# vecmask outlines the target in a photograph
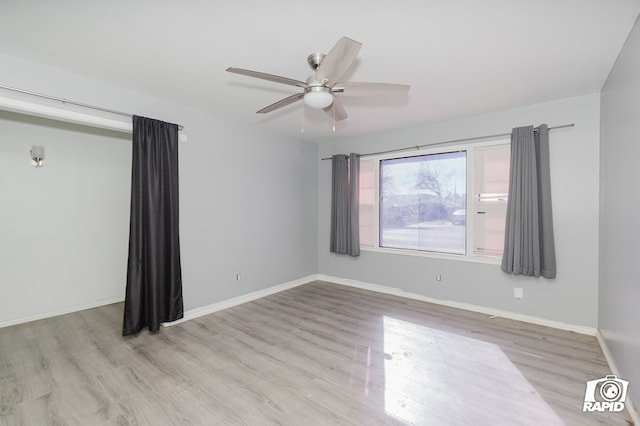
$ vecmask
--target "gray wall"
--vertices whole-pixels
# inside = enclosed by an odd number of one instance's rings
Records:
[[[317,147],[313,144],[268,133],[262,129],[219,118],[208,113],[8,55],[0,55],[0,83],[182,124],[190,140],[180,145],[180,219],[185,309],[189,310],[317,273]],[[1,199],[0,236],[10,235],[12,240],[3,239],[0,260],[0,323],[62,310],[70,310],[114,298],[121,298],[124,293],[127,255],[130,166],[130,136],[67,125],[5,113],[0,119]],[[28,166],[28,148],[32,143],[45,145],[47,160],[44,168],[36,170]],[[32,218],[45,222],[47,233],[36,243],[30,229]],[[64,236],[54,232],[57,223],[50,216],[65,222]],[[37,271],[29,269],[32,256],[42,261]],[[29,198],[29,194],[42,194],[42,204]],[[108,256],[93,249],[97,244],[102,251],[111,246]],[[106,201],[100,206],[90,207],[94,200]],[[100,241],[91,240],[91,232],[100,235]],[[242,281],[234,280],[237,273],[242,274]],[[99,290],[90,288],[100,280]]]
[[[640,259],[640,226],[638,226],[640,170],[637,163],[640,156],[640,139],[637,128],[640,116],[640,23],[636,22],[601,92],[601,142],[600,253],[599,327],[622,377],[630,381],[630,392],[636,406],[640,406],[640,286],[637,266]]]
[[[550,138],[552,191],[558,268],[557,278],[552,280],[516,277],[501,273],[499,265],[485,264],[365,251],[356,259],[334,255],[328,253],[330,220],[330,161],[321,162],[319,172],[319,271],[326,275],[392,287],[434,298],[478,305],[581,326],[597,327],[598,269],[598,186],[599,140],[599,94],[584,96],[440,123],[369,136],[328,141],[319,146],[319,157],[326,157],[339,152],[370,152],[462,138],[504,133],[517,126],[546,123],[552,126],[575,122],[575,127],[552,131]],[[524,287],[524,300],[513,299],[513,287]],[[437,283],[433,277],[441,273],[444,281]]]

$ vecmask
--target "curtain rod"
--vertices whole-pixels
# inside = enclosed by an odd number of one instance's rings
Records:
[[[413,150],[418,150],[422,148],[446,144],[472,141],[496,138],[501,137],[510,136],[511,132],[507,133],[497,134],[474,137],[444,141],[427,144],[419,145],[414,146],[383,151],[368,153],[359,155],[362,157],[378,155]],[[573,123],[570,124],[567,124],[550,127],[549,126],[549,130],[564,128],[573,127],[576,125]],[[320,160],[331,160],[333,157],[325,157]]]
[[[114,114],[128,117],[132,118],[133,114],[128,113],[106,108],[101,107],[57,97],[12,87],[3,85],[0,85],[0,89],[4,89],[29,95],[42,98],[73,105]],[[178,125],[178,129],[182,131],[184,127],[182,125]]]

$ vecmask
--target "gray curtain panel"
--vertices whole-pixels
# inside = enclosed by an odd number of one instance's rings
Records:
[[[330,252],[341,254],[347,254],[355,257],[360,255],[359,239],[359,155],[353,153],[348,156],[343,154],[335,155],[332,158],[331,228],[330,243]]]
[[[551,198],[548,125],[542,125],[535,129],[531,126],[514,128],[511,137],[511,157],[509,191],[505,229],[505,242],[501,268],[505,272],[510,274],[550,278],[556,278],[556,266]]]

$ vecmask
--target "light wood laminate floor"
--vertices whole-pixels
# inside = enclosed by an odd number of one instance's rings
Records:
[[[402,298],[321,282],[315,282],[171,327],[126,338],[121,337],[122,303],[0,329],[0,424],[5,425],[166,425],[204,424],[209,425],[376,425],[385,424],[454,425],[627,425],[626,413],[581,413],[586,381],[611,373],[594,337],[558,330]]]

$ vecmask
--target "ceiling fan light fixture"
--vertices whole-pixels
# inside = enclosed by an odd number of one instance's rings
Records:
[[[310,86],[305,93],[304,98],[304,103],[308,106],[312,108],[319,109],[325,108],[329,106],[333,103],[333,96],[330,89],[326,87],[322,86]]]

